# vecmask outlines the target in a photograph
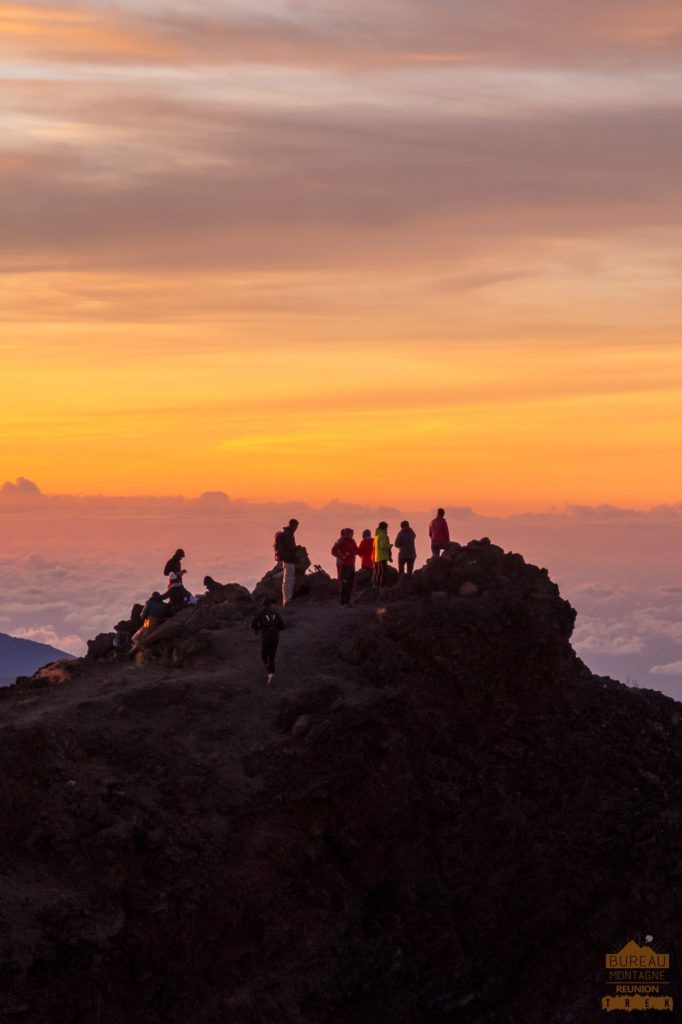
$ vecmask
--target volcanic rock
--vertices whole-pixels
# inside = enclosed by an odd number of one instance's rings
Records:
[[[285,612],[274,686],[266,686],[259,646],[250,629],[251,596],[234,589],[185,611],[161,627],[142,664],[81,660],[64,679],[35,688],[9,687],[0,704],[0,915],[0,1020],[11,1013],[33,1024],[388,1024],[580,1024],[598,1017],[605,988],[604,955],[649,928],[674,965],[681,954],[682,708],[668,697],[592,675],[569,645],[576,614],[545,572],[487,542],[451,550],[371,602],[340,609],[322,586]]]

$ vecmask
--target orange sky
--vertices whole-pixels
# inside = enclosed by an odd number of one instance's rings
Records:
[[[680,16],[677,4],[654,0],[641,9],[624,0],[558,0],[551,10],[530,0],[444,5],[436,0],[386,0],[303,5],[274,0],[230,4],[181,0],[81,2],[74,5],[0,3],[3,132],[0,141],[2,431],[0,481],[26,475],[48,492],[185,493],[216,489],[257,499],[354,500],[430,506],[436,500],[498,512],[566,502],[648,505],[679,501],[682,439],[682,300],[680,296]]]

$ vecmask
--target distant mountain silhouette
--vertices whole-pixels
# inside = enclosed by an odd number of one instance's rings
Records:
[[[68,659],[72,656],[48,645],[14,637],[0,633],[0,686],[7,685],[14,682],[16,677],[22,675],[32,675],[36,670],[50,662],[61,659]]]

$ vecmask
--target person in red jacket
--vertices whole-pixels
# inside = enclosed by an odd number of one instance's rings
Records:
[[[361,569],[373,571],[373,558],[374,544],[372,534],[370,530],[367,529],[363,531],[361,542],[358,547],[358,551],[361,562]]]
[[[449,548],[450,540],[449,529],[445,516],[445,512],[443,508],[438,508],[436,517],[431,522],[429,526],[429,535],[431,542],[432,556],[438,557]]]
[[[359,553],[359,549],[353,537],[354,530],[346,528],[341,530],[340,536],[331,550],[332,555],[336,558],[339,583],[340,604],[349,604],[354,583],[355,573],[355,560]]]

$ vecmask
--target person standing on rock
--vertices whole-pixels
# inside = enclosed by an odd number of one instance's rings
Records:
[[[272,606],[271,598],[264,598],[262,610],[254,618],[251,624],[255,633],[261,635],[261,650],[262,658],[267,674],[267,685],[271,685],[274,681],[275,665],[275,658],[279,641],[279,632],[286,627],[279,613]]]
[[[443,508],[438,508],[436,516],[429,525],[429,535],[431,542],[432,556],[438,557],[449,548],[450,541],[449,528],[445,516],[445,512]]]
[[[285,607],[293,599],[295,584],[296,556],[296,546],[295,533],[299,524],[296,519],[291,519],[288,525],[276,534],[275,541],[275,553],[277,560],[281,563],[283,568],[282,591],[282,603]]]
[[[343,528],[339,537],[330,552],[336,559],[339,584],[340,601],[341,605],[349,605],[355,578],[355,561],[360,549],[353,538],[354,531],[350,528]]]
[[[182,569],[181,561],[186,557],[183,549],[177,549],[175,553],[167,562],[163,571],[163,575],[168,577],[174,572],[179,578],[186,573],[186,570]]]
[[[358,547],[358,553],[361,560],[361,570],[367,570],[371,572],[373,569],[373,564],[374,544],[370,529],[365,529],[362,534],[362,538]]]
[[[384,585],[386,574],[386,568],[389,561],[392,561],[392,547],[388,535],[388,524],[382,521],[378,525],[374,539],[374,547],[373,556],[374,560],[373,579],[373,585],[377,588]]]
[[[416,550],[415,545],[416,535],[414,530],[410,526],[409,521],[405,520],[401,522],[401,529],[397,535],[395,541],[395,546],[399,549],[398,564],[398,570],[400,574],[412,575],[416,558]]]

